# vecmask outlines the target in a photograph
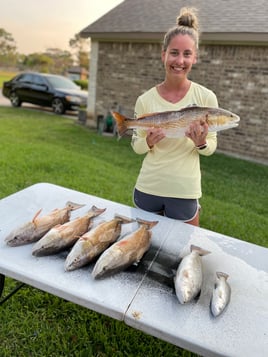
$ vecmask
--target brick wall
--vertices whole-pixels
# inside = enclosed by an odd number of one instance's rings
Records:
[[[191,79],[213,90],[218,98],[219,106],[232,111],[240,116],[241,120],[238,128],[220,132],[218,136],[218,150],[235,156],[266,164],[268,163],[268,47],[201,45],[198,62],[193,68],[191,74]],[[96,106],[95,111],[96,115],[105,115],[111,106],[118,103],[125,114],[132,116],[135,103],[137,96],[164,79],[164,71],[161,59],[161,44],[141,43],[99,43],[98,54],[98,67],[96,89]]]

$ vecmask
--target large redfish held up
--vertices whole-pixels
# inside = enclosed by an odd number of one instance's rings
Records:
[[[191,123],[195,121],[199,121],[201,125],[207,123],[209,132],[212,132],[224,130],[231,128],[237,127],[240,120],[239,116],[227,110],[220,108],[194,106],[190,106],[176,111],[169,111],[146,114],[135,119],[133,118],[129,118],[117,112],[111,112],[116,122],[119,136],[123,136],[129,129],[142,129],[146,130],[150,128],[161,128],[164,130],[166,137],[175,138],[184,136]]]

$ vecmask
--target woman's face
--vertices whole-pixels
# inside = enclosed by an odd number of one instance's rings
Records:
[[[179,34],[172,38],[166,50],[167,51],[162,51],[162,61],[164,64],[167,76],[169,77],[171,76],[180,79],[187,77],[188,73],[191,71],[192,65],[196,63],[197,59],[195,44],[193,39],[188,35],[183,35]]]

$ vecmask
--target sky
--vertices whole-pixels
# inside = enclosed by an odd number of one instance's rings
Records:
[[[28,54],[36,52],[43,52],[48,48],[57,48],[70,51],[69,40],[75,36],[79,32],[90,24],[94,22],[124,0],[40,0],[1,0],[0,9],[0,28],[11,34],[16,43],[18,52],[22,54]]]

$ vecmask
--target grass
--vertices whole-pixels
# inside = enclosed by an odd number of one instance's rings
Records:
[[[6,81],[10,80],[13,77],[18,73],[12,72],[6,72],[0,71],[0,88],[2,88],[3,82]]]
[[[0,199],[38,182],[49,182],[132,206],[132,191],[143,157],[134,154],[127,138],[118,141],[114,138],[101,136],[85,127],[76,124],[73,120],[32,110],[9,108],[0,108],[0,130],[1,134],[0,147]],[[0,328],[1,336],[0,357],[56,356],[102,357],[119,356],[168,356],[193,357],[197,355],[128,327],[123,323],[36,289],[26,286],[1,307],[1,321]],[[203,191],[201,221],[202,227],[260,245],[268,247],[267,229],[268,225],[267,187],[268,167],[216,154],[208,158],[202,158],[202,175]],[[7,279],[7,290],[11,289],[15,283],[12,279]]]

